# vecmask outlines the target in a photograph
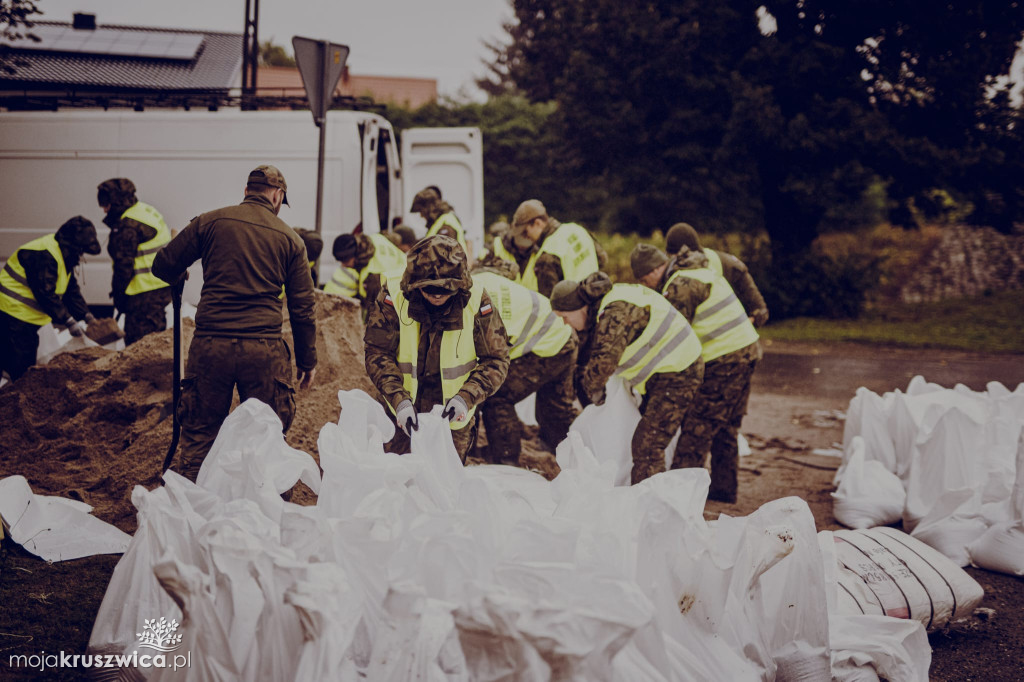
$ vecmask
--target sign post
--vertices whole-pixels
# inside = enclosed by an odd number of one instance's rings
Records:
[[[343,72],[349,51],[347,46],[335,44],[325,41],[295,36],[292,40],[294,54],[307,96],[314,122],[319,128],[319,144],[315,222],[315,232],[321,235],[322,227],[323,179],[325,155],[326,131],[326,113],[333,98],[334,89]]]

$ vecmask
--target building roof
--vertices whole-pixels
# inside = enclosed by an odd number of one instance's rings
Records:
[[[374,101],[392,103],[414,108],[436,101],[438,96],[436,79],[424,78],[377,76],[364,76],[349,74],[346,69],[334,92],[339,96],[357,97],[370,96]],[[260,66],[257,72],[257,90],[263,95],[305,95],[301,77],[296,67]]]
[[[7,46],[7,60],[18,60],[13,74],[0,73],[0,90],[72,89],[80,91],[171,93],[204,92],[229,89],[240,85],[243,45],[243,34],[115,25],[97,25],[96,29],[76,29],[68,22],[36,21],[30,30],[44,39],[39,43],[25,39],[12,42],[0,39],[0,44]]]

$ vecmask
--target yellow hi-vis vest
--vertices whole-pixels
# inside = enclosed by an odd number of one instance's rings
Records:
[[[494,272],[480,272],[473,274],[474,282],[483,284],[497,309],[505,326],[510,344],[510,359],[514,360],[531,352],[541,357],[552,357],[560,351],[571,336],[572,330],[552,309],[549,299]]]
[[[671,373],[684,371],[701,356],[701,344],[684,316],[662,295],[639,284],[614,284],[610,292],[604,296],[599,307],[598,317],[611,302],[622,301],[648,309],[650,318],[647,326],[641,335],[625,349],[614,374],[624,379],[629,388],[634,389],[642,396],[646,390],[646,382],[656,373]]]
[[[429,228],[426,233],[425,237],[436,235],[442,227],[447,225],[455,230],[456,234],[456,239],[466,250],[465,232],[459,220],[454,212],[449,211],[438,217]]]
[[[359,274],[355,269],[341,265],[336,269],[331,278],[324,286],[324,291],[327,293],[355,298],[358,294],[359,288]]]
[[[469,300],[463,311],[463,329],[442,332],[440,360],[442,398],[445,403],[457,394],[478,362],[473,331],[475,322],[475,314],[480,307],[484,286],[474,282]],[[408,301],[400,290],[400,277],[388,277],[386,282],[389,296],[399,318],[400,334],[397,361],[403,376],[403,385],[415,404],[418,388],[418,347],[420,335],[420,324],[408,316]],[[466,420],[459,422],[449,422],[453,430],[461,429],[469,424],[475,411],[475,406],[469,410]]]
[[[677,276],[686,277],[706,283],[711,287],[709,297],[696,308],[692,325],[703,347],[703,359],[708,362],[727,354],[741,349],[757,341],[759,336],[741,303],[724,277],[706,268],[678,270],[667,280],[663,293]]]
[[[28,284],[25,270],[18,257],[18,250],[47,251],[55,258],[58,268],[58,275],[55,292],[60,297],[66,292],[70,278],[55,234],[49,234],[31,241],[17,249],[8,260],[0,274],[0,310],[15,318],[30,324],[42,326],[51,322],[52,318],[41,308]]]
[[[129,218],[156,229],[156,235],[151,239],[138,245],[134,263],[134,275],[126,289],[126,295],[134,295],[167,287],[169,284],[151,273],[151,268],[157,252],[171,240],[170,232],[161,214],[153,207],[142,202],[137,202],[123,213],[121,218]]]
[[[594,241],[586,229],[576,223],[563,223],[544,240],[540,248],[532,254],[518,281],[524,286],[538,292],[538,284],[534,268],[537,259],[543,254],[550,254],[560,259],[564,280],[582,281],[586,276],[600,270]]]
[[[724,276],[723,265],[720,256],[717,251],[707,248],[701,250],[708,259],[708,263],[707,268],[719,276]]]
[[[375,252],[369,263],[358,273],[358,287],[357,291],[360,298],[366,298],[367,294],[365,287],[365,281],[370,274],[379,274],[383,280],[383,273],[405,269],[407,261],[406,254],[402,251],[383,235],[377,234],[368,235],[375,247]]]

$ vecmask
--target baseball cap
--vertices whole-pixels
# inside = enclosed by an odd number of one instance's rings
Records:
[[[247,184],[254,185],[262,185],[282,189],[285,193],[283,203],[290,206],[287,196],[287,185],[282,173],[274,165],[260,165],[249,173]]]

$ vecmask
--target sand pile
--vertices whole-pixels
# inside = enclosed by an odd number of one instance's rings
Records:
[[[129,498],[135,484],[153,488],[159,481],[161,466],[172,435],[171,403],[172,399],[173,334],[170,330],[147,337],[121,352],[95,348],[59,355],[48,365],[34,367],[18,381],[0,389],[0,478],[17,474],[25,476],[35,492],[74,498],[94,506],[93,514],[131,533],[135,528],[135,510]],[[358,388],[374,393],[363,366],[363,330],[359,306],[353,301],[317,292],[319,362],[314,388],[296,393],[297,413],[287,438],[291,445],[317,456],[316,441],[323,423],[338,421],[337,391]],[[187,319],[182,322],[183,351],[187,350],[195,326]],[[285,332],[290,344],[290,330],[286,321]]]

